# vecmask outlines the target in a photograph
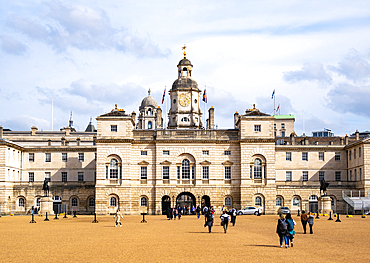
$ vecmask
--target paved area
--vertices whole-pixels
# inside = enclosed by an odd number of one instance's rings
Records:
[[[359,215],[352,218],[341,217],[342,223],[331,222],[325,217],[315,220],[313,236],[309,234],[303,235],[302,228],[298,217],[293,216],[297,223],[294,248],[278,248],[278,237],[275,232],[276,228],[277,216],[238,216],[235,227],[230,226],[228,233],[224,234],[217,215],[215,219],[215,226],[212,233],[208,233],[207,229],[203,227],[203,218],[198,220],[195,216],[183,216],[180,221],[176,220],[169,221],[163,216],[146,216],[148,223],[140,223],[141,216],[126,216],[122,219],[123,227],[114,227],[114,220],[112,216],[98,217],[99,224],[92,224],[93,216],[83,216],[62,218],[45,222],[43,217],[36,217],[37,224],[30,224],[31,216],[0,217],[0,262],[7,262],[294,262],[370,262],[369,246],[370,242],[370,218],[362,219]]]

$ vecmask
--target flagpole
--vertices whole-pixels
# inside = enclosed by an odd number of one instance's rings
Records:
[[[275,92],[275,88],[274,91],[274,116],[276,113],[275,108],[276,110],[275,105],[275,96],[276,98]]]
[[[165,129],[167,125],[166,126],[167,122],[167,116],[168,118],[167,109],[167,98],[165,98],[165,124],[164,129]],[[166,85],[165,87],[165,93],[166,91]]]
[[[205,130],[207,128],[206,121],[206,101],[204,101],[204,124]],[[206,89],[206,84],[205,86],[205,91]]]

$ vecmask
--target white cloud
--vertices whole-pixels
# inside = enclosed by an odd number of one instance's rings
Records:
[[[325,83],[330,83],[332,82],[332,78],[325,70],[322,64],[320,63],[312,63],[306,62],[303,66],[301,70],[286,72],[284,72],[284,80],[289,82],[310,81],[317,81]]]
[[[27,50],[27,49],[26,45],[23,44],[17,40],[12,37],[8,35],[2,35],[4,36],[0,36],[0,40],[1,44],[0,45],[3,50],[8,53],[16,55],[20,55],[24,54]]]
[[[20,131],[27,131],[27,130],[31,131],[31,127],[34,126],[38,127],[40,130],[43,129],[47,129],[50,127],[50,123],[46,120],[31,116],[25,115],[20,115],[7,120],[5,120],[3,124],[4,128],[10,128],[11,130]]]

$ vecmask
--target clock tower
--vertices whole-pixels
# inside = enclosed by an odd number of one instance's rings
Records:
[[[169,113],[169,119],[168,128],[201,128],[202,124],[201,120],[202,114],[200,110],[200,96],[201,92],[198,87],[198,85],[191,77],[193,64],[186,58],[185,46],[183,47],[184,53],[184,57],[177,66],[178,68],[178,79],[174,81],[171,90],[169,91],[171,104]]]

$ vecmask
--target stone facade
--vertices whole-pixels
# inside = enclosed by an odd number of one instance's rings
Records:
[[[50,178],[50,195],[54,201],[54,210],[61,212],[65,206],[68,212],[111,214],[119,207],[124,214],[138,214],[142,212],[161,214],[168,205],[213,205],[218,213],[223,205],[239,209],[248,206],[262,207],[265,213],[274,214],[280,206],[288,206],[294,213],[300,210],[316,210],[321,208],[320,179],[324,179],[330,184],[327,192],[332,200],[332,211],[344,212],[347,206],[342,197],[342,191],[368,191],[370,187],[370,139],[358,136],[321,138],[309,137],[297,137],[294,131],[294,115],[271,116],[261,112],[255,107],[246,110],[244,114],[234,113],[234,126],[230,129],[214,129],[215,108],[209,108],[207,124],[203,126],[200,102],[200,92],[195,81],[191,79],[192,64],[185,57],[178,65],[178,78],[169,92],[171,99],[171,107],[168,113],[170,119],[167,127],[162,127],[162,110],[150,93],[143,101],[139,109],[138,122],[134,112],[130,114],[116,107],[110,112],[97,117],[97,131],[77,132],[70,126],[56,132],[39,131],[33,126],[30,131],[5,131],[0,127],[0,213],[29,213],[32,207],[38,207],[43,194],[42,187],[45,178]]]

